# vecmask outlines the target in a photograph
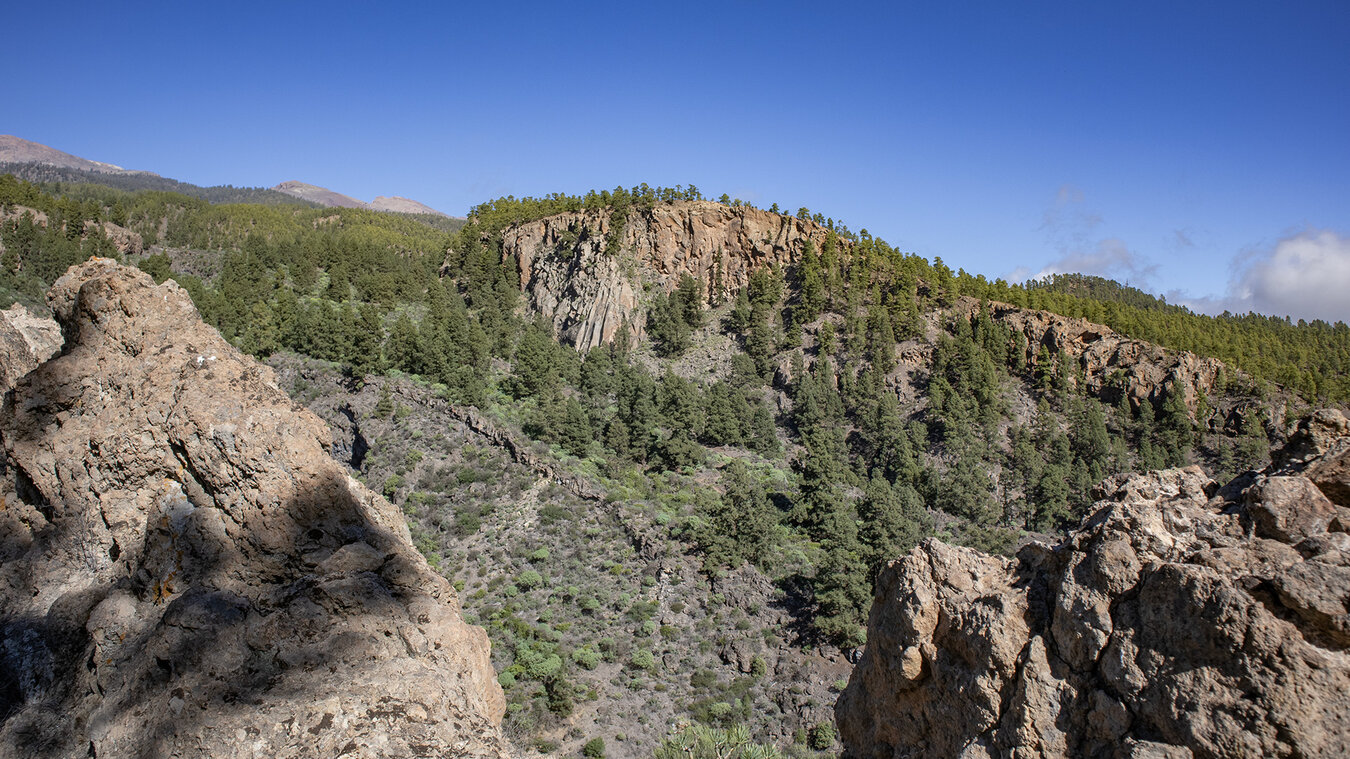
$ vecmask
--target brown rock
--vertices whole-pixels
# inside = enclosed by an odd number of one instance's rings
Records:
[[[1275,476],[1263,479],[1247,489],[1248,506],[1246,512],[1251,519],[1258,535],[1291,544],[1297,543],[1305,538],[1326,533],[1333,520],[1339,518],[1349,522],[1350,511],[1334,505],[1312,481],[1303,476]]]
[[[15,304],[0,313],[0,392],[9,391],[23,376],[60,351],[63,342],[59,325],[50,319],[36,317],[21,305]]]
[[[1011,561],[928,541],[884,571],[878,579],[866,650],[835,710],[849,757],[1004,756],[1175,757],[1346,756],[1350,749],[1350,536],[1335,531],[1338,510],[1298,471],[1260,477],[1233,503],[1207,497],[1215,488],[1197,468],[1118,476],[1102,483],[1097,511],[1055,548],[1033,544]]]
[[[462,621],[453,590],[412,547],[400,511],[350,478],[327,454],[330,434],[322,423],[278,391],[271,371],[239,353],[199,319],[186,293],[171,281],[159,286],[139,271],[97,258],[72,269],[53,286],[48,298],[68,337],[66,351],[21,379],[0,413],[6,471],[17,486],[0,515],[0,613],[4,621],[0,669],[0,757],[23,756],[503,756],[499,726],[505,703],[490,666],[486,635]]]
[[[560,338],[582,350],[610,342],[622,327],[639,337],[645,332],[646,288],[672,291],[682,275],[689,274],[704,285],[705,298],[725,300],[747,284],[751,272],[773,263],[784,267],[797,258],[809,239],[819,248],[829,231],[811,222],[744,207],[732,207],[705,201],[658,204],[649,214],[632,210],[620,234],[618,255],[606,255],[607,242],[617,226],[609,210],[566,213],[506,228],[503,234],[503,254],[513,256],[519,265],[521,287],[531,307],[551,322]]]
[[[1166,349],[1154,344],[1126,337],[1105,326],[1084,319],[1067,317],[1045,311],[1025,309],[1009,304],[995,302],[987,304],[991,319],[1023,334],[1034,354],[1043,345],[1052,355],[1062,352],[1082,368],[1087,390],[1113,404],[1123,395],[1136,410],[1143,401],[1159,405],[1165,393],[1173,389],[1180,393],[1193,418],[1199,409],[1200,395],[1215,399],[1218,379],[1226,371],[1229,378],[1239,374],[1216,359],[1199,356],[1189,352]],[[961,298],[956,310],[970,317],[982,306],[974,298]]]

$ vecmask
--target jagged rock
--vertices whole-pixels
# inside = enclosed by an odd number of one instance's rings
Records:
[[[1144,402],[1159,404],[1164,393],[1173,389],[1179,392],[1193,418],[1199,410],[1201,395],[1215,400],[1220,377],[1234,377],[1237,373],[1216,359],[1200,356],[1189,352],[1166,349],[1155,344],[1126,337],[1105,326],[1081,319],[994,302],[987,305],[991,319],[1022,334],[1034,352],[1044,345],[1052,355],[1060,352],[1077,361],[1083,372],[1087,390],[1109,403],[1117,402],[1122,394],[1135,410]],[[981,308],[980,302],[972,298],[961,298],[956,310],[968,318]]]
[[[0,311],[0,393],[8,391],[25,375],[60,350],[63,342],[59,325],[54,321],[35,316],[20,304],[14,304],[8,309]]]
[[[400,511],[352,479],[328,454],[328,428],[278,390],[271,371],[238,352],[200,319],[183,289],[107,260],[95,259],[71,269],[47,296],[68,337],[65,351],[19,380],[0,413],[6,472],[15,489],[0,504],[0,757],[135,757],[502,756],[503,696],[491,669],[486,635],[462,621],[453,588],[413,549]]]
[[[142,236],[136,232],[108,221],[99,222],[85,221],[86,234],[93,230],[99,230],[107,237],[121,256],[140,256],[144,251],[144,245]]]
[[[866,650],[835,710],[849,757],[993,757],[1350,756],[1350,559],[1349,510],[1335,504],[1304,473],[1328,462],[1325,453],[1289,470],[1270,469],[1241,488],[1219,490],[1198,468],[1116,476],[1103,483],[1095,513],[1058,545],[1030,544],[1014,559],[995,557],[929,540],[882,572],[877,584]],[[1338,451],[1344,440],[1323,440],[1322,451]]]
[[[619,233],[619,255],[604,252],[616,226],[610,210],[570,212],[509,227],[503,233],[503,254],[514,257],[519,266],[521,287],[531,307],[549,320],[563,340],[582,350],[610,342],[625,327],[638,337],[645,333],[645,290],[650,286],[669,293],[687,273],[703,284],[705,298],[726,300],[747,284],[751,272],[771,264],[785,266],[798,257],[809,239],[819,248],[829,232],[824,227],[808,221],[743,207],[731,207],[704,200],[657,205],[649,214],[633,210]]]
[[[1276,463],[1285,468],[1301,468],[1304,474],[1333,502],[1341,506],[1350,507],[1350,421],[1338,410],[1318,410],[1301,423],[1281,453],[1276,458]]]

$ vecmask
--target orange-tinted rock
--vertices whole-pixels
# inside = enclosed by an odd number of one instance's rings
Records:
[[[621,230],[617,255],[606,254],[608,240],[616,227],[610,210],[565,213],[507,228],[503,233],[503,253],[518,260],[522,290],[532,308],[545,316],[563,340],[583,350],[612,341],[620,329],[627,327],[636,337],[644,334],[648,287],[669,293],[686,273],[702,283],[706,298],[726,300],[747,284],[751,273],[768,265],[786,266],[800,255],[809,239],[819,250],[829,231],[815,223],[760,210],[701,201],[659,204],[648,214],[633,210]]]

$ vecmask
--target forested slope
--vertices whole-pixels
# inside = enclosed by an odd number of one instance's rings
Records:
[[[127,256],[158,278],[175,277],[224,336],[256,356],[294,352],[344,368],[351,388],[399,376],[456,407],[477,407],[494,423],[538,442],[540,460],[583,479],[652,535],[699,561],[711,581],[737,571],[764,578],[795,625],[774,646],[857,647],[877,568],[930,535],[990,550],[1010,550],[1029,533],[1057,532],[1084,515],[1096,483],[1114,473],[1199,462],[1220,478],[1263,463],[1266,451],[1310,401],[1344,403],[1350,396],[1350,333],[1344,325],[1300,325],[1263,317],[1204,317],[1100,286],[1014,285],[956,271],[802,210],[790,217],[738,203],[706,204],[696,188],[638,188],[537,199],[503,198],[475,208],[464,228],[452,234],[400,216],[357,210],[210,204],[181,194],[82,190],[57,197],[14,178],[0,178],[4,251],[0,287],[31,302],[63,268],[91,254]],[[559,696],[556,678],[583,677],[589,643],[551,632],[588,614],[582,600],[559,610],[508,602],[481,608],[508,682],[509,722],[528,741],[571,713],[579,699]],[[530,252],[567,264],[582,250],[634,286],[628,326],[583,353],[559,342],[555,324],[531,309],[521,290],[524,265],[506,237],[562,213],[574,219]],[[750,216],[791,218],[790,256],[746,270],[743,286],[722,265],[668,274],[624,242],[624,230],[649,229],[666,209],[745,228]],[[442,497],[445,474],[418,464],[439,442],[402,443],[398,455],[350,462],[418,520],[425,552],[437,555],[451,578],[471,583],[468,547],[485,522],[486,499]],[[749,686],[716,708],[681,705],[704,724],[729,728],[773,699]],[[691,678],[677,654],[666,663],[633,665],[668,679]],[[636,612],[635,645],[651,652],[642,625],[673,611],[653,595],[655,617]],[[137,254],[113,244],[104,221],[142,241]],[[617,524],[599,520],[588,540],[606,540]],[[535,667],[531,656],[558,656],[558,669]],[[484,593],[520,583],[483,578]],[[1088,343],[1126,358],[1097,361]],[[593,269],[572,267],[577,291]],[[744,616],[747,625],[770,624],[757,612]],[[398,415],[396,402],[369,413]],[[804,731],[817,712],[803,705]]]

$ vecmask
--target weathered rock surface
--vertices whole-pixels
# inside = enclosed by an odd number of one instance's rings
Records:
[[[1220,377],[1233,378],[1237,373],[1218,360],[1185,351],[1170,350],[1152,343],[1126,337],[1105,326],[1082,319],[995,302],[988,304],[990,318],[1022,334],[1034,352],[1044,345],[1052,355],[1062,352],[1082,368],[1087,390],[1110,403],[1116,403],[1122,394],[1136,410],[1142,402],[1160,403],[1164,393],[1176,388],[1194,417],[1202,394],[1215,402]],[[957,309],[969,316],[980,308],[979,301],[963,297]]]
[[[20,378],[60,351],[63,341],[59,325],[50,319],[35,316],[21,305],[15,304],[0,313],[0,393],[6,392],[14,386]]]
[[[514,257],[519,266],[521,286],[530,306],[549,319],[560,338],[582,350],[610,342],[622,327],[641,337],[645,330],[645,287],[673,290],[682,275],[689,274],[703,284],[706,298],[727,299],[747,284],[750,273],[769,264],[786,266],[798,257],[809,239],[819,248],[829,232],[818,224],[770,212],[703,201],[658,204],[649,214],[633,210],[619,233],[619,255],[604,252],[616,226],[610,210],[565,213],[507,228],[503,234],[503,253]]]
[[[47,296],[67,336],[65,351],[19,380],[0,415],[7,478],[14,486],[0,507],[0,757],[161,757],[502,756],[505,748],[498,729],[504,706],[483,630],[463,623],[454,591],[411,546],[401,512],[353,480],[328,455],[329,431],[314,415],[295,406],[277,388],[271,371],[239,353],[199,319],[187,295],[172,281],[156,287],[148,275],[96,258],[69,271]]]
[[[1056,548],[1034,543],[1010,560],[929,540],[883,572],[877,583],[867,648],[835,710],[848,755],[856,757],[1143,757],[1336,757],[1350,755],[1350,500],[1339,488],[1350,454],[1340,414],[1316,416],[1289,444],[1318,440],[1298,462],[1235,482],[1221,490],[1197,468],[1118,476],[1103,483],[1096,512]]]

